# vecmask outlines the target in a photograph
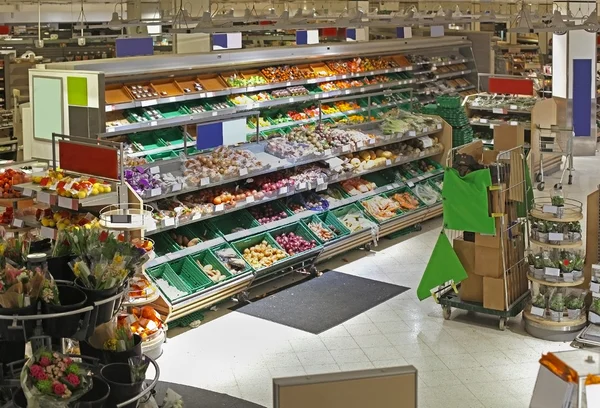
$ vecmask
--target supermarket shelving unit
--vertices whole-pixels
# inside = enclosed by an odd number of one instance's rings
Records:
[[[91,138],[125,141],[138,132],[161,129],[180,128],[184,130],[181,142],[125,153],[131,158],[175,154],[165,160],[157,159],[143,166],[161,174],[180,171],[188,153],[197,154],[194,148],[195,125],[260,118],[267,109],[295,106],[302,102],[324,103],[349,97],[364,98],[399,95],[397,99],[386,103],[391,107],[406,104],[420,97],[417,90],[411,95],[410,88],[452,78],[466,77],[471,84],[475,84],[475,69],[468,41],[458,37],[433,39],[395,40],[378,42],[311,46],[255,51],[240,51],[194,55],[79,62],[64,64],[49,64],[46,70],[34,70],[32,76],[53,74],[67,76],[96,74],[98,82],[98,107],[86,110],[90,119],[85,129],[70,121],[71,126]],[[240,147],[252,152],[271,167],[253,172],[241,171],[239,177],[216,180],[206,179],[197,186],[180,185],[176,188],[141,197],[130,191],[130,201],[149,206],[163,199],[210,188],[333,158],[343,155],[434,135],[441,144],[438,149],[412,157],[385,161],[385,165],[360,172],[354,172],[282,189],[263,199],[239,202],[232,208],[217,205],[213,213],[161,220],[144,232],[156,241],[161,236],[183,226],[209,225],[211,219],[310,190],[318,192],[347,179],[374,174],[421,159],[431,158],[434,162],[441,163],[452,143],[452,128],[442,120],[436,128],[423,128],[396,135],[383,135],[377,130],[378,122],[355,125],[379,136],[368,144],[354,143],[337,150],[329,149],[320,156],[293,162],[265,153],[265,141],[245,143]],[[440,215],[442,207],[440,202],[379,222],[371,220],[371,225],[343,236],[267,268],[240,273],[225,281],[193,291],[172,301],[164,294],[152,305],[169,321],[205,309],[235,295],[243,295],[250,285],[264,282],[282,274],[302,269],[314,272],[314,263],[363,245],[372,245],[380,237]],[[235,69],[239,75],[273,65],[309,64],[319,71],[326,61],[373,56],[394,57],[411,54],[445,57],[443,61],[431,63],[422,62],[366,72],[338,74],[332,73],[322,77],[233,88],[225,86],[222,76]],[[403,76],[357,87],[318,92],[295,96],[257,101],[194,113],[185,113],[167,118],[125,123],[121,118],[132,109],[150,108],[159,110],[169,104],[181,107],[204,102],[210,104],[215,98],[234,97],[296,86],[316,87],[321,83],[393,75]],[[306,211],[274,222],[228,234],[219,234],[195,246],[181,249],[176,248],[158,256],[146,266],[151,269],[173,264],[224,244],[232,245],[280,227],[302,224],[302,220],[320,212]],[[440,167],[403,182],[390,181],[378,184],[376,190],[346,198],[331,205],[328,212],[345,211],[350,206],[364,213],[359,201],[384,193],[414,186],[442,173]],[[165,85],[166,94],[134,101],[130,93],[124,90],[124,84],[152,84]],[[177,81],[184,76],[207,86],[201,92],[185,92]],[[266,131],[278,130],[280,124],[270,124],[267,128],[247,129],[247,140]],[[291,126],[318,121],[318,117],[308,118],[287,123]],[[342,113],[346,116],[369,112],[369,106]],[[467,69],[451,71],[453,66],[464,64]],[[436,73],[438,67],[448,67],[448,73]],[[422,99],[431,100],[431,96],[424,94]],[[120,120],[122,125],[108,126],[108,122],[113,125]],[[210,84],[222,86],[210,89]]]

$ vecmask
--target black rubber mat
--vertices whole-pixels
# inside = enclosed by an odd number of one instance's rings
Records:
[[[315,334],[328,330],[410,289],[406,287],[332,271],[324,274],[320,277],[306,281],[260,300],[240,308],[236,311]]]
[[[260,405],[224,394],[194,387],[160,381],[155,388],[156,392],[155,398],[160,405],[168,388],[170,388],[183,397],[184,407],[203,408],[266,408]]]

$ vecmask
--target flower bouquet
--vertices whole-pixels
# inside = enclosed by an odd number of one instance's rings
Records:
[[[75,401],[89,390],[92,384],[89,375],[70,358],[55,352],[51,352],[45,349],[40,349],[27,362],[22,369],[20,380],[27,402],[28,408],[55,408],[68,407],[71,402]]]
[[[110,321],[102,324],[97,327],[91,337],[85,342],[80,342],[81,354],[98,358],[104,363],[127,363],[128,357],[138,356],[142,356],[141,343],[141,337],[133,333],[128,322],[114,318]]]

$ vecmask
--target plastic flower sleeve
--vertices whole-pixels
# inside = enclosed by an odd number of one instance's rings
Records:
[[[145,380],[146,376],[145,374],[150,363],[146,357],[147,356],[141,355],[143,356],[139,356],[129,357],[128,359],[131,375],[131,381],[134,383]]]

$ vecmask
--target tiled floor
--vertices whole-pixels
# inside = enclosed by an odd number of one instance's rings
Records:
[[[271,378],[411,364],[419,370],[419,408],[439,407],[518,408],[528,406],[538,369],[538,360],[543,352],[570,349],[569,343],[551,343],[530,337],[523,329],[520,317],[510,321],[510,328],[504,332],[498,331],[496,319],[469,315],[455,310],[451,321],[444,321],[440,307],[430,299],[423,302],[417,300],[415,291],[440,229],[441,221],[435,220],[426,224],[421,233],[408,235],[399,242],[383,241],[373,254],[356,250],[325,266],[342,272],[407,286],[410,290],[320,335],[315,335],[242,314],[233,312],[169,340],[159,361],[162,380],[205,388],[243,398],[268,407],[272,406]],[[565,187],[568,197],[583,200],[599,182],[600,158],[576,158],[575,185]],[[546,184],[550,189],[557,176],[549,179]]]

